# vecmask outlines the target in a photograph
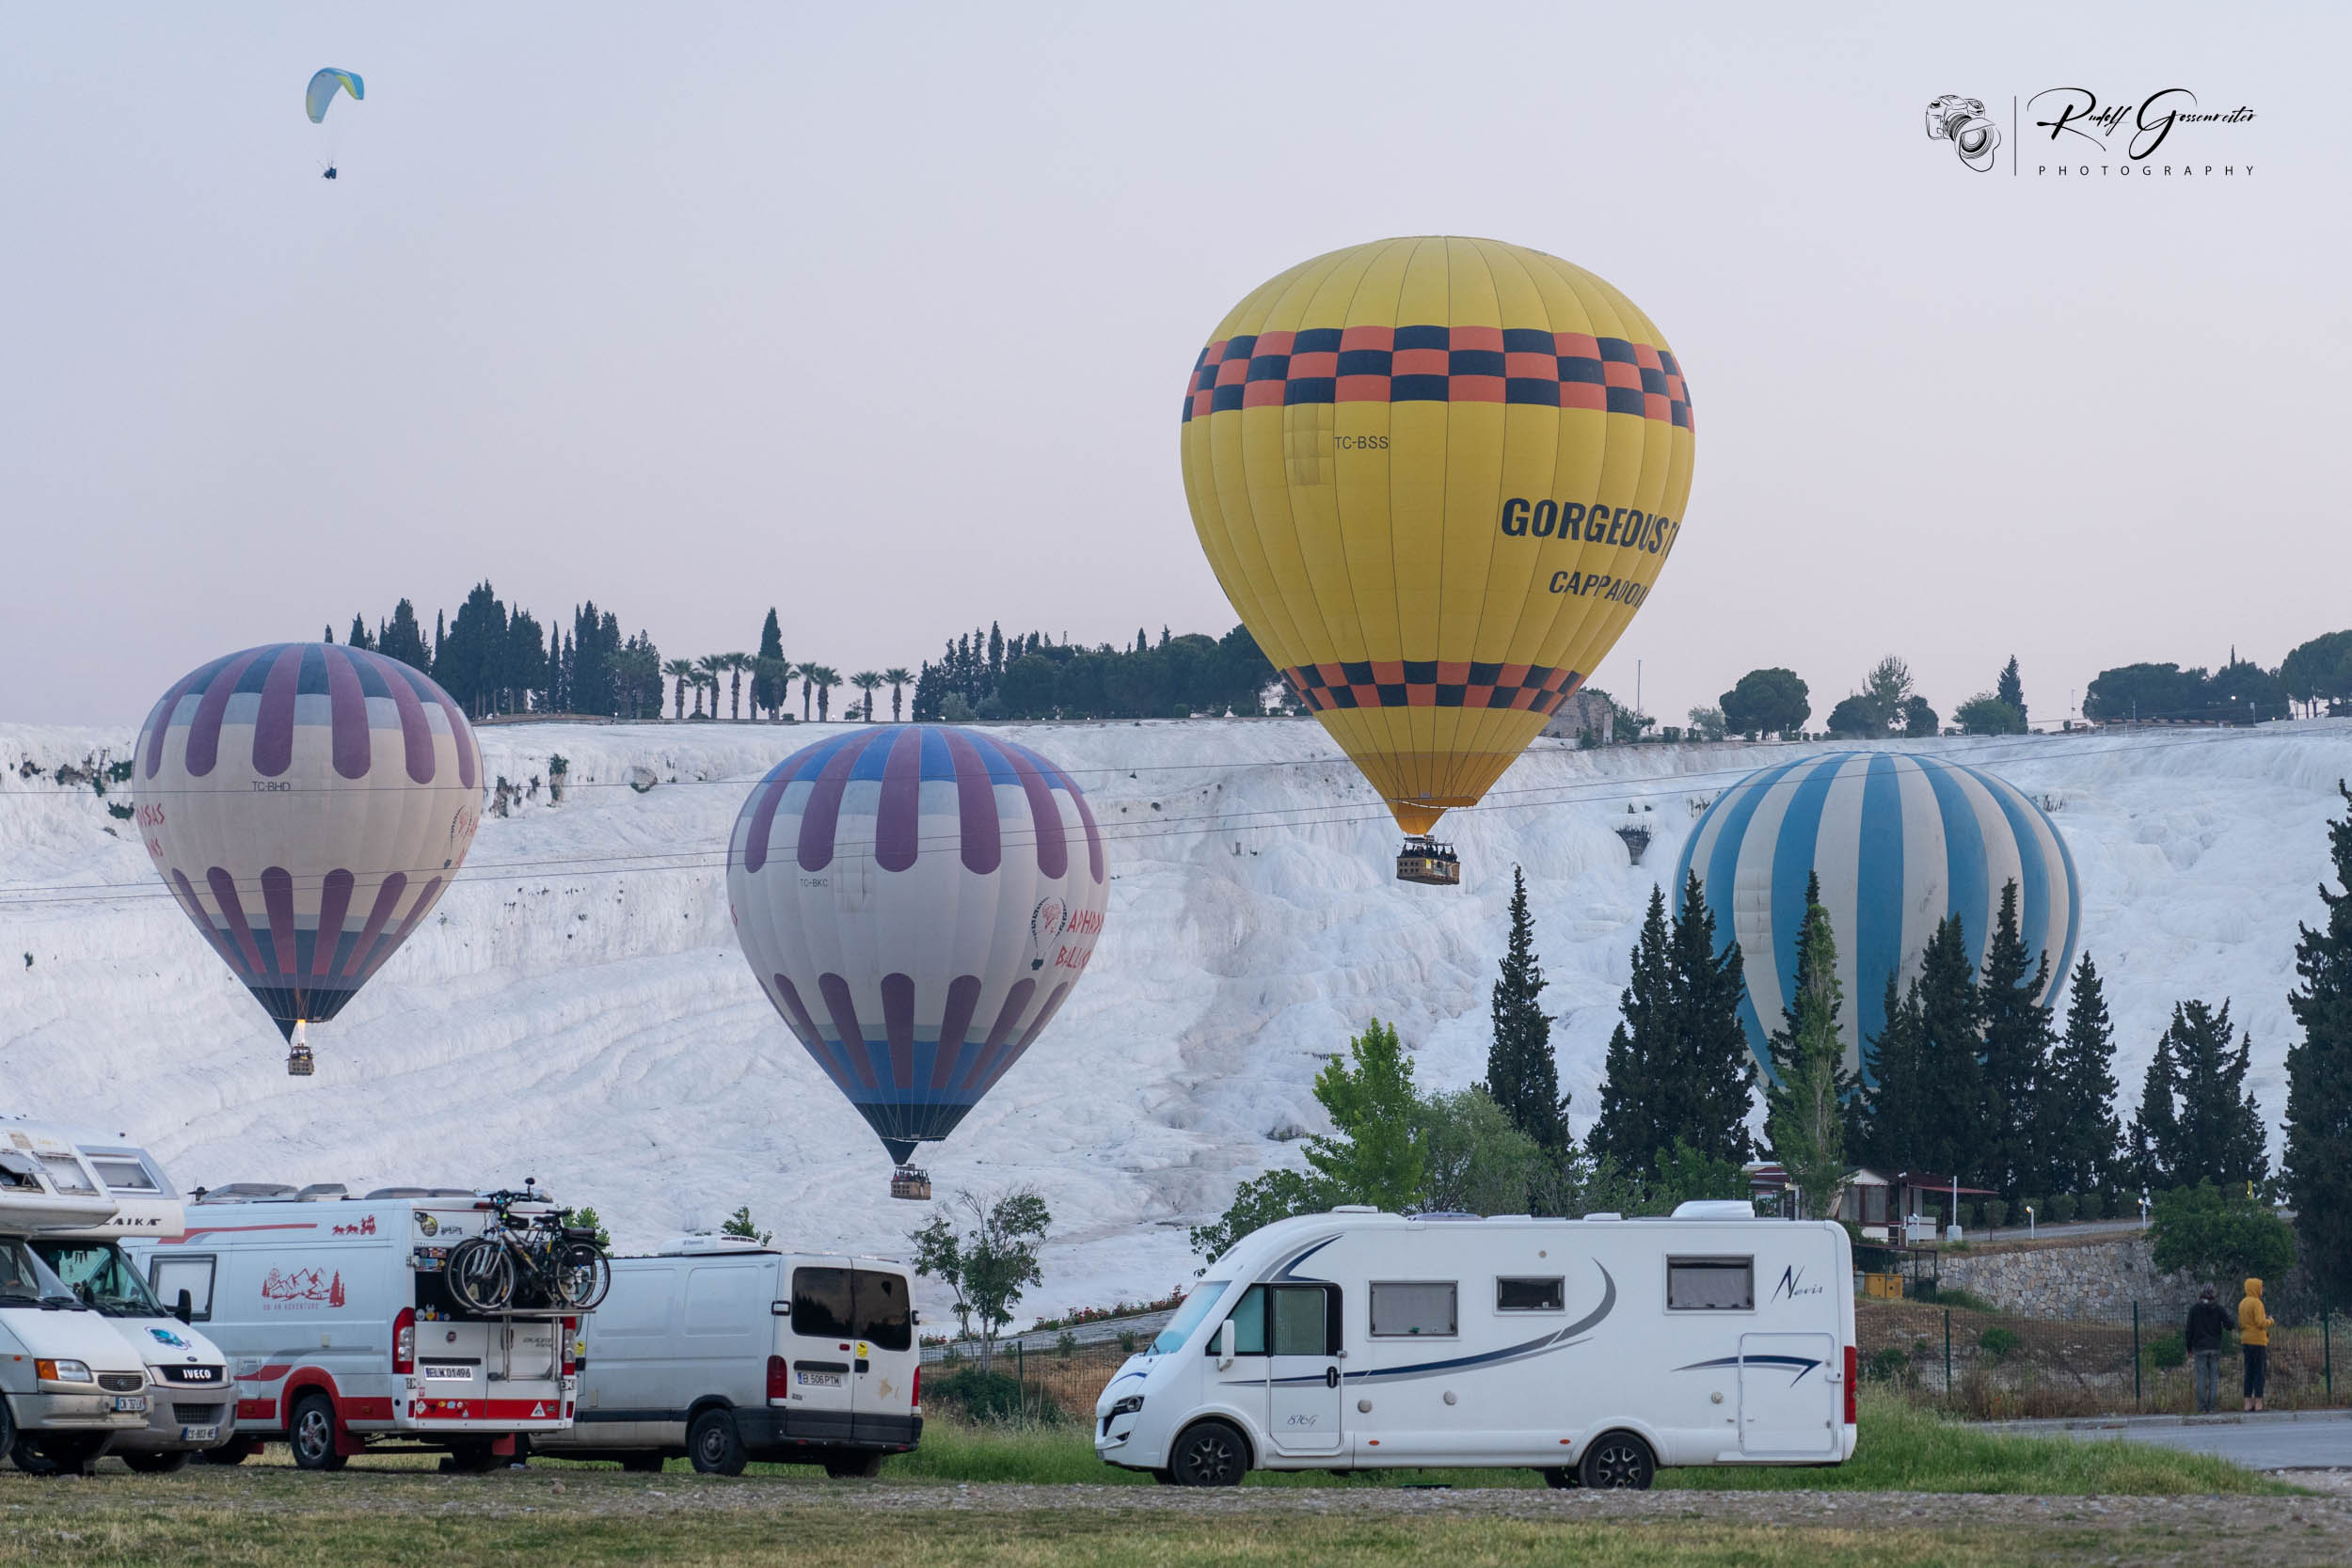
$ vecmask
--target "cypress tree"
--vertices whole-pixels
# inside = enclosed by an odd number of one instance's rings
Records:
[[[2179,1138],[2174,1104],[2175,1066],[2171,1053],[2171,1034],[2169,1029],[2160,1038],[2144,1075],[2140,1101],[2128,1129],[2132,1174],[2143,1189],[2151,1193],[2168,1191],[2174,1183],[2169,1163],[2177,1148]]]
[[[2115,1108],[2118,1085],[2113,1071],[2113,1032],[2101,980],[2090,955],[2087,951],[2073,976],[2066,1030],[2052,1053],[2048,1088],[2040,1096],[2047,1117],[2044,1179],[2051,1193],[2081,1194],[2112,1184],[2117,1173],[2122,1138]]]
[[[2289,1006],[2304,1036],[2287,1051],[2288,1086],[2283,1164],[2301,1255],[2323,1298],[2340,1306],[2352,1301],[2352,811],[2328,827],[2338,891],[2319,888],[2328,916],[2321,929],[2300,927],[2296,966],[2302,986],[2289,995]],[[2339,782],[2340,794],[2352,805],[2352,794]]]
[[[1510,928],[1501,972],[1491,992],[1492,1035],[1485,1090],[1506,1111],[1515,1125],[1547,1150],[1556,1150],[1567,1145],[1567,1098],[1559,1094],[1556,1063],[1549,1038],[1550,1022],[1538,999],[1547,983],[1533,947],[1533,929],[1521,870],[1515,866],[1515,891],[1509,907]]]
[[[2177,1099],[2177,1140],[2166,1163],[2172,1186],[2185,1186],[2210,1180],[2226,1190],[2242,1191],[2245,1182],[2267,1180],[2268,1168],[2259,1108],[2244,1086],[2250,1066],[2250,1033],[2233,1052],[2228,1001],[2217,1012],[2200,1000],[2177,1004],[2169,1035]]]
[[[2046,953],[2030,977],[2026,972],[2028,955],[2019,929],[2019,886],[2013,879],[2004,885],[1993,936],[1986,951],[1979,993],[1983,1042],[1983,1124],[1990,1136],[1987,1176],[2009,1198],[2022,1198],[2026,1181],[2038,1174],[2037,1146],[2049,1140],[2053,1130],[2036,1097],[2050,1084],[2051,1009],[2037,1001],[2048,985],[2050,964]]]
[[[1621,994],[1621,1015],[1607,1047],[1598,1117],[1587,1139],[1592,1153],[1612,1157],[1621,1170],[1648,1172],[1660,1149],[1670,1147],[1674,1133],[1666,1116],[1676,1022],[1669,955],[1670,938],[1662,892],[1655,887],[1631,956],[1629,983]],[[1494,1080],[1500,1063],[1490,1057],[1489,1077]],[[1498,1013],[1498,1051],[1502,1036]]]
[[[1924,1097],[1929,1091],[1921,1053],[1922,1032],[1919,977],[1914,976],[1906,993],[1899,994],[1892,973],[1885,985],[1882,1031],[1868,1041],[1877,1085],[1852,1099],[1849,1120],[1850,1152],[1858,1162],[1893,1169],[1902,1168],[1920,1158],[1931,1115]]]
[[[1975,972],[1967,956],[1963,921],[1951,914],[1939,923],[1924,950],[1916,988],[1919,1120],[1915,1128],[1915,1147],[1892,1153],[1906,1165],[1974,1180],[1988,1173],[1984,1153],[1987,1141],[1982,1120],[1981,1018]]]
[[[355,614],[350,630],[345,640],[347,646],[366,651],[373,650],[375,645],[375,641],[367,628],[363,616]]]
[[[784,659],[779,618],[776,609],[771,606],[764,623],[755,657],[759,661],[755,678],[753,697],[755,713],[764,708],[771,713],[785,705],[787,681],[776,673]]]
[[[1997,700],[2014,707],[2022,719],[2026,713],[2026,705],[2022,693],[2022,685],[2017,659],[2012,654],[1998,678],[1994,694]]]
[[[1688,877],[1672,932],[1669,964],[1675,1017],[1672,1098],[1677,1113],[1663,1131],[1662,1149],[1679,1137],[1705,1158],[1736,1164],[1746,1161],[1754,1151],[1747,1126],[1756,1066],[1738,1012],[1745,993],[1743,955],[1736,941],[1726,943],[1721,956],[1715,952],[1716,925],[1695,872]]]
[[[1766,1090],[1766,1135],[1772,1153],[1799,1190],[1801,1210],[1806,1217],[1827,1217],[1845,1172],[1841,1097],[1843,1043],[1836,1025],[1841,989],[1836,974],[1836,948],[1828,912],[1810,895],[1799,943],[1799,984],[1788,1004],[1786,1039],[1774,1037],[1779,1080]]]

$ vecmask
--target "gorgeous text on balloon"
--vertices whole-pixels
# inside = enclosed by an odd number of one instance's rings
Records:
[[[1511,537],[1558,538],[1609,546],[1638,546],[1652,554],[1670,548],[1679,526],[1675,520],[1629,507],[1612,508],[1574,501],[1557,502],[1547,498],[1532,502],[1521,497],[1504,500],[1500,520],[1501,532]]]

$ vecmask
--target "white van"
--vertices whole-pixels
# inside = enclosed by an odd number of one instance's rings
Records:
[[[899,1264],[864,1258],[782,1254],[739,1238],[698,1235],[678,1239],[652,1257],[613,1259],[612,1288],[586,1332],[576,1421],[568,1432],[532,1441],[533,1454],[618,1461],[628,1469],[659,1469],[667,1458],[684,1455],[700,1472],[737,1475],[749,1461],[819,1464],[834,1477],[872,1477],[885,1454],[912,1450],[921,1436],[920,1368],[909,1272]]]
[[[265,1440],[285,1440],[303,1469],[339,1470],[349,1457],[380,1446],[448,1449],[453,1470],[486,1470],[518,1456],[518,1437],[559,1432],[571,1424],[578,1319],[555,1309],[516,1308],[484,1316],[464,1311],[445,1289],[441,1271],[453,1245],[495,1220],[493,1204],[470,1191],[386,1188],[356,1200],[331,1183],[304,1188],[242,1183],[196,1195],[183,1237],[130,1243],[157,1298],[176,1304],[185,1291],[192,1320],[229,1354],[237,1389],[233,1438],[205,1457],[230,1465],[258,1452]],[[512,1210],[517,1219],[552,1211],[536,1200]]]
[[[148,1152],[115,1137],[47,1124],[13,1120],[0,1126],[12,1131],[41,1132],[72,1145],[80,1158],[84,1180],[114,1201],[114,1212],[102,1223],[78,1228],[45,1231],[32,1238],[33,1249],[82,1303],[109,1320],[143,1365],[149,1381],[149,1418],[143,1427],[118,1433],[107,1451],[140,1472],[169,1472],[183,1467],[193,1453],[218,1447],[231,1437],[229,1402],[232,1397],[225,1356],[207,1338],[158,1303],[118,1241],[124,1236],[174,1237],[183,1232],[183,1202],[158,1164]],[[18,1468],[40,1471],[53,1466],[45,1454],[34,1451],[15,1455]],[[66,1165],[61,1161],[48,1165],[53,1180],[67,1180]]]
[[[1342,1470],[1406,1466],[1531,1466],[1556,1486],[1647,1487],[1658,1465],[1834,1465],[1851,1457],[1855,1442],[1855,1341],[1849,1237],[1837,1224],[1760,1221],[1746,1202],[1684,1204],[1671,1219],[1403,1216],[1350,1207],[1266,1226],[1217,1259],[1153,1345],[1123,1365],[1097,1401],[1096,1449],[1105,1462],[1186,1485],[1233,1485],[1251,1468]]]
[[[109,1322],[86,1305],[42,1260],[31,1240],[45,1233],[105,1224],[118,1211],[68,1141],[25,1123],[0,1123],[0,1449],[34,1470],[80,1474],[124,1433],[145,1428],[149,1420],[149,1380],[141,1360]]]

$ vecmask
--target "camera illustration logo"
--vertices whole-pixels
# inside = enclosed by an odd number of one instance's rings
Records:
[[[1987,172],[1993,167],[2001,135],[1996,125],[1986,117],[1983,100],[1947,94],[1934,99],[1926,109],[1926,130],[1930,140],[1948,140],[1961,162],[1975,172]]]

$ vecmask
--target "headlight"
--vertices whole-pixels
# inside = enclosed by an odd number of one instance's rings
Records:
[[[1144,1396],[1126,1396],[1115,1402],[1108,1415],[1112,1418],[1138,1413],[1144,1405]]]
[[[37,1377],[46,1381],[92,1384],[95,1380],[87,1365],[84,1361],[68,1359],[62,1360],[36,1359]]]

